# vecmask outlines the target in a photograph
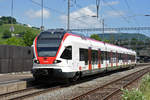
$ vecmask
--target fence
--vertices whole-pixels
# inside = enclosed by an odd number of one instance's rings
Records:
[[[32,47],[24,47],[18,46],[4,45],[0,45],[0,73],[8,73],[15,72],[30,71],[32,67],[33,63],[32,62],[33,52],[31,48]]]

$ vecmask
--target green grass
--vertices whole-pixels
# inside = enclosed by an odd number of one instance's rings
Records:
[[[32,33],[39,34],[40,32],[40,30],[33,28],[28,27],[23,25],[17,24],[12,25],[14,26],[14,32],[12,33],[17,34],[23,34],[21,33],[28,31],[26,30],[30,30]],[[7,44],[7,42],[5,42],[9,39],[3,39],[2,36],[3,36],[3,32],[10,29],[11,25],[12,24],[4,24],[0,26],[0,44]]]
[[[15,30],[13,33],[18,34],[22,32],[26,32],[25,31],[30,29],[31,30],[36,33],[39,33],[40,31],[40,30],[28,27],[18,24],[15,24],[13,25]],[[5,30],[9,30],[11,26],[11,24],[4,24],[0,26],[0,36],[2,36],[2,34]]]
[[[140,90],[146,98],[146,100],[150,100],[150,73],[146,75],[145,75],[142,80],[140,86]]]
[[[150,73],[146,75],[142,78],[142,79],[139,89],[134,89],[130,90],[130,91],[125,89],[125,91],[123,88],[122,92],[123,90],[122,100],[150,100]]]
[[[150,100],[150,89],[148,90],[143,92],[144,97],[145,95],[146,100]]]

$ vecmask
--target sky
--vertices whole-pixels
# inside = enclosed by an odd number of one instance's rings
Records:
[[[150,0],[100,0],[99,17],[98,19],[92,16],[96,16],[96,0],[70,0],[71,1],[70,14],[70,28],[76,29],[79,28],[97,28],[102,27],[102,19],[104,19],[104,26],[108,28],[111,27],[139,27],[150,26],[150,16],[145,16],[143,16],[148,14],[150,15],[150,8],[149,3],[150,5]],[[17,20],[17,21],[24,24],[28,24],[32,26],[39,27],[41,26],[41,0],[13,0],[14,1],[13,18],[14,16]],[[55,28],[66,28],[67,26],[67,2],[68,0],[43,0],[44,2],[44,26],[46,29]],[[0,16],[11,16],[11,2],[12,0],[0,0]],[[138,33],[139,32],[144,34],[148,36],[150,36],[150,31],[125,31],[128,32],[134,32]]]

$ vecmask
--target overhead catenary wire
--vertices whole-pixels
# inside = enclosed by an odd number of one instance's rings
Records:
[[[59,14],[67,15],[66,14],[65,12],[62,12],[53,8],[51,8],[47,6],[44,5],[43,7],[51,10]],[[70,17],[70,19],[81,22],[86,25],[88,26],[90,25],[86,22],[85,21],[74,18]],[[35,4],[41,7],[41,4],[33,0],[28,0],[31,2],[34,4]],[[95,27],[91,26],[89,27],[93,27],[93,28]]]
[[[119,11],[110,5],[107,6],[109,7],[116,12],[117,12],[122,19],[129,24],[130,24],[130,22],[126,17],[121,14],[120,13]],[[108,3],[104,0],[102,1],[107,4]]]
[[[127,7],[129,12],[130,12],[134,15],[135,15],[130,6],[127,0],[124,0],[125,3]],[[133,19],[137,25],[138,23],[139,27],[141,25],[139,24],[137,19],[135,17],[137,16],[134,16]]]

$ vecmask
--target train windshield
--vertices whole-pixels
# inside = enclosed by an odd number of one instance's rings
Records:
[[[56,54],[58,50],[60,44],[64,34],[60,32],[55,32],[57,33],[53,32],[55,33],[47,32],[42,32],[39,36],[37,40],[37,46],[38,56],[41,57],[52,57],[56,56]]]

